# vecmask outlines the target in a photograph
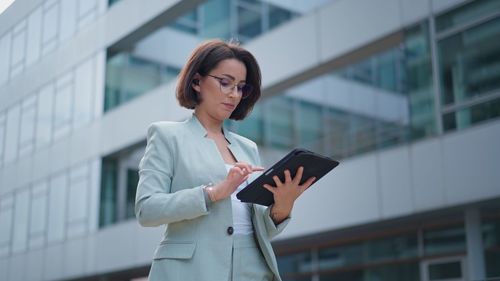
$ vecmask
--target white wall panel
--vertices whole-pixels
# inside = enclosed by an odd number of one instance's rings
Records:
[[[462,3],[468,1],[466,0],[429,0],[433,12],[441,12],[441,11],[449,9]]]
[[[36,126],[36,145],[37,149],[47,145],[51,142],[52,138],[52,132],[54,101],[54,84],[50,83],[41,89],[38,95]]]
[[[92,22],[96,20],[98,12],[97,0],[78,0],[78,29],[84,28],[86,26]]]
[[[9,265],[10,259],[7,258],[0,258],[0,280],[8,280],[9,270]],[[1,253],[0,256],[1,257]]]
[[[318,50],[318,44],[317,21],[315,17],[310,16],[296,19],[288,24],[268,33],[252,41],[247,47],[256,57],[261,67],[262,73],[262,84],[265,86],[275,83],[292,75],[300,74],[303,70],[313,66],[319,63]],[[271,39],[272,35],[272,42],[278,42],[282,46],[286,46],[286,48],[281,48],[275,52],[269,52],[270,43],[267,39]]]
[[[401,4],[401,17],[404,25],[410,25],[422,20],[422,19],[430,14],[431,9],[430,8],[430,1],[426,1],[404,0],[399,0]]]
[[[48,203],[48,181],[39,181],[34,184],[32,191],[32,203],[31,208],[30,225],[29,244],[30,248],[36,248],[41,246],[45,243],[46,235],[46,231]]]
[[[39,7],[31,13],[28,19],[27,36],[26,61],[26,66],[30,65],[37,61],[40,57],[41,47],[42,23],[42,9],[43,8]]]
[[[12,240],[13,219],[14,211],[14,196],[10,194],[8,195],[2,195],[0,202],[0,225],[2,226],[0,229],[0,257],[7,256],[10,252]]]
[[[316,186],[305,192],[300,199],[296,201],[292,215],[293,218],[280,237],[282,239],[292,236],[307,234],[355,225],[361,223],[380,219],[380,196],[377,185],[377,163],[375,155],[369,155],[347,160],[340,164],[334,171],[323,178],[318,182]]]
[[[59,15],[59,4],[57,3],[50,5],[52,3],[45,3],[43,10],[44,11],[43,16],[42,39],[42,55],[44,55],[55,49],[58,43],[58,33],[59,27],[58,29]]]
[[[106,58],[105,51],[101,51],[96,54],[94,58],[95,62],[95,75],[94,80],[95,78],[94,85],[95,89],[94,90],[94,104],[93,106],[94,118],[98,118],[102,116],[104,111],[104,92],[105,78]]]
[[[401,23],[400,6],[399,0],[380,0],[376,1],[366,0],[353,0],[349,1],[337,1],[319,10],[319,21],[321,26],[319,30],[320,48],[319,52],[322,61],[330,59],[346,53],[376,39],[386,35],[402,27]]]
[[[44,255],[44,250],[42,249],[37,249],[29,252],[25,266],[26,275],[25,278],[26,281],[35,281],[42,280],[43,275]]]
[[[67,219],[68,227],[68,236],[71,237],[77,236],[85,233],[88,226],[87,217],[88,211],[89,189],[89,168],[87,164],[85,164],[72,169],[70,173],[69,200],[68,198],[68,215]]]
[[[26,28],[27,24],[25,19],[18,24],[14,28],[12,35],[12,46],[11,61],[10,59],[11,66],[10,77],[13,77],[20,73],[24,70],[24,64],[26,49]]]
[[[17,158],[19,143],[19,138],[20,116],[20,105],[18,104],[8,110],[7,117],[7,126],[5,144],[4,163],[9,163],[13,161]]]
[[[4,149],[6,133],[6,116],[5,112],[1,113],[0,114],[0,167],[1,167],[3,162],[4,156]],[[2,184],[0,179],[0,186]]]
[[[445,177],[446,197],[449,204],[457,204],[495,197],[500,194],[500,150],[498,146],[500,142],[500,125],[498,122],[487,130],[480,126],[452,134],[443,140],[443,157],[446,164],[443,172]]]
[[[443,172],[442,151],[441,144],[438,139],[430,139],[415,144],[410,147],[413,185],[414,198],[415,202],[415,208],[418,210],[423,210],[435,208],[437,206],[443,206],[446,202],[445,197]]]
[[[32,153],[34,146],[34,142],[36,118],[36,101],[37,96],[32,96],[23,101],[22,105],[21,116],[21,123],[19,147],[19,153],[20,157]]]
[[[0,38],[0,61],[5,63],[0,63],[0,85],[4,84],[9,80],[10,63],[7,63],[10,61],[11,53],[11,32],[8,32],[1,37]],[[3,92],[0,91],[0,97],[7,94],[6,92],[1,93]]]
[[[65,236],[65,221],[67,209],[66,210],[67,196],[67,175],[63,173],[51,179],[50,183],[49,194],[49,206],[48,227],[47,225],[48,241],[49,243],[53,242],[62,241]]]
[[[71,37],[75,34],[77,21],[77,0],[62,0],[60,3],[61,7],[60,20],[59,29],[60,27],[60,42],[63,42]]]
[[[43,272],[43,276],[42,280],[58,280],[63,279],[64,273],[64,257],[65,259],[64,252],[64,244],[60,243],[56,243],[47,247],[44,253],[43,264],[44,265]]]
[[[54,114],[54,141],[64,136],[68,135],[71,129],[71,122],[73,107],[73,94],[74,90],[73,83],[73,73],[71,72],[57,80],[56,87],[55,95]]]
[[[33,172],[32,177],[33,181],[37,181],[46,180],[49,176],[51,168],[51,165],[46,164],[54,161],[54,155],[52,155],[50,150],[46,148],[42,148],[44,149],[41,149],[35,153],[32,159],[33,165]]]
[[[98,227],[99,208],[100,200],[100,195],[101,173],[101,159],[100,158],[90,161],[90,169],[89,192],[89,203],[88,207],[89,211],[88,216],[89,214],[88,224],[89,224],[88,228],[90,233],[97,231]]]
[[[74,89],[75,91],[73,107],[73,124],[74,130],[88,123],[92,120],[93,114],[94,91],[95,85],[95,60],[91,58],[86,61],[79,66],[75,71],[75,85]]]
[[[30,209],[30,191],[27,187],[25,189],[15,194],[14,213],[14,227],[12,243],[12,252],[17,253],[25,251],[27,248],[29,219]]]
[[[414,211],[411,181],[411,171],[408,148],[405,146],[389,150],[379,153],[379,167],[382,203],[382,213],[384,217],[392,217],[399,216],[410,213]]]
[[[79,239],[73,239],[69,241],[65,244],[64,251],[64,262],[63,271],[66,276],[82,276],[85,272],[85,262],[88,251],[87,248],[86,241],[83,237]]]
[[[17,254],[19,255],[15,255],[11,258],[10,265],[9,276],[7,280],[12,281],[25,281],[26,274],[25,263],[27,259],[27,255],[25,254]]]

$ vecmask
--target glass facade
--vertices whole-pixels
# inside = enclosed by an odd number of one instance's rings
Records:
[[[320,280],[358,280],[362,281],[379,280],[389,281],[394,280],[419,280],[418,244],[417,233],[411,233],[400,235],[352,242],[330,247],[320,246],[304,252],[280,255],[277,260],[283,280],[315,280],[313,276],[318,276]]]
[[[103,227],[124,221],[130,219],[135,218],[135,199],[137,186],[139,178],[138,169],[139,162],[143,152],[143,146],[134,146],[108,156],[102,158],[101,175],[100,210],[99,217],[99,227]]]
[[[232,128],[241,134],[256,140],[262,145],[285,150],[299,146],[338,158],[343,158],[433,136],[442,131],[467,128],[473,124],[500,117],[500,45],[490,39],[500,36],[499,1],[476,1],[436,17],[436,39],[430,36],[432,27],[427,19],[405,29],[400,43],[382,51],[285,90],[282,94],[263,100],[260,105],[261,110],[255,110],[251,117],[239,124],[232,124]],[[437,82],[433,78],[433,58],[431,49],[434,43],[436,47]],[[435,88],[439,91],[441,109],[436,110]]]
[[[281,94],[261,101],[258,109],[253,112],[251,117],[242,122],[229,122],[234,130],[259,142],[266,147],[287,150],[298,146],[338,158],[343,158],[407,142],[411,140],[429,136],[435,134],[433,103],[430,80],[416,77],[409,88],[407,81],[408,73],[411,72],[421,76],[430,66],[426,34],[421,32],[423,26],[418,26],[409,33],[407,45],[397,46],[293,87]],[[404,60],[411,53],[411,60]],[[263,136],[255,136],[261,132]],[[261,127],[263,130],[254,130]]]
[[[358,238],[349,236],[342,239],[335,239],[324,241],[318,240],[306,250],[280,254],[278,256],[278,264],[283,280],[319,280],[399,281],[439,280],[447,276],[456,276],[461,277],[465,265],[461,263],[461,258],[466,255],[464,226],[459,224],[417,228],[412,231],[398,234],[392,234],[378,235],[369,231],[363,232],[363,236],[371,238]],[[486,242],[485,247],[487,264],[492,264],[497,261],[498,242],[497,235],[498,220],[483,224],[483,234]],[[493,277],[498,275],[494,266],[489,268],[488,276]],[[427,273],[430,279],[421,279],[423,273]],[[329,242],[337,244],[330,246],[323,245]],[[377,230],[383,233],[385,230]]]
[[[483,225],[483,240],[485,251],[486,275],[489,279],[490,278],[500,277],[500,221],[500,217],[496,216],[498,217],[484,219]]]
[[[436,18],[438,56],[441,99],[443,106],[443,127],[444,131],[467,128],[474,124],[500,116],[500,42],[490,39],[500,37],[500,5],[498,1],[476,1]]]
[[[106,74],[104,111],[107,111],[163,84],[173,81],[181,69],[184,62],[180,58],[188,54],[180,54],[178,50],[172,50],[162,47],[172,41],[185,45],[188,50],[193,49],[199,41],[208,38],[220,38],[224,40],[235,39],[241,42],[247,42],[284,23],[298,16],[297,12],[263,1],[247,1],[209,0],[178,18],[173,22],[153,32],[124,50],[117,50],[111,47],[108,51]],[[118,1],[109,1],[111,5]]]

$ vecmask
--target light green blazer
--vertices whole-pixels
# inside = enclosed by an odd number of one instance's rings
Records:
[[[137,219],[142,226],[152,226],[167,225],[164,237],[155,252],[148,280],[187,281],[227,281],[230,271],[233,236],[226,231],[233,225],[231,202],[230,198],[211,204],[205,201],[203,187],[210,183],[217,183],[225,179],[227,173],[223,158],[219,152],[214,141],[206,137],[206,131],[194,114],[185,122],[155,122],[148,129],[146,151],[139,165],[139,181],[137,189],[135,210]],[[276,280],[280,280],[276,260],[270,240],[284,229],[290,218],[278,225],[274,224],[269,214],[270,208],[264,206],[253,204],[251,210],[255,236],[265,259]],[[255,143],[224,128],[224,134],[229,143],[229,148],[237,160],[255,165],[260,165],[258,150]]]

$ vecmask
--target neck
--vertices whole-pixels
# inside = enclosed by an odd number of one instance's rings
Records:
[[[221,134],[222,130],[222,126],[223,122],[210,116],[207,112],[199,111],[195,109],[194,113],[197,118],[202,125],[207,131],[207,135],[212,135]]]

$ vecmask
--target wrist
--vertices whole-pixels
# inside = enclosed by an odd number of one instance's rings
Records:
[[[289,217],[289,216],[291,212],[291,208],[287,208],[280,206],[273,205],[271,208],[270,212],[270,216],[276,225],[282,222]]]
[[[217,197],[215,193],[215,191],[213,187],[214,186],[207,186],[206,185],[205,190],[208,195],[208,199],[209,198],[211,202],[215,202],[217,201]]]

